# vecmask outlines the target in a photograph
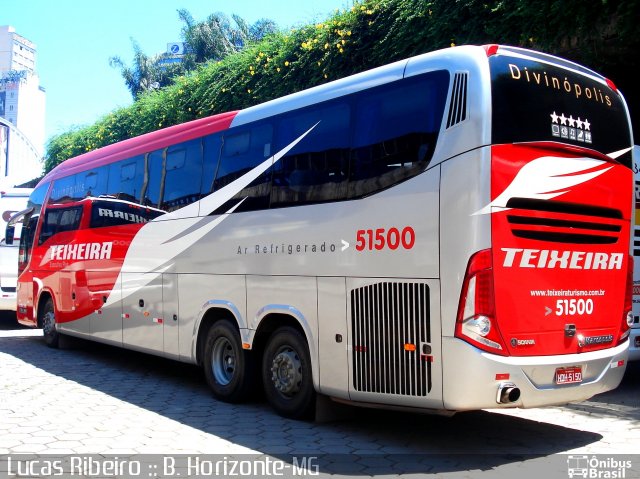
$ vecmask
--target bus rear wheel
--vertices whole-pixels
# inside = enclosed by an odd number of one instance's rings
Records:
[[[204,370],[206,379],[215,397],[223,401],[233,403],[245,400],[253,386],[254,366],[251,351],[243,351],[239,331],[229,321],[223,320],[215,323],[208,331],[205,345]]]
[[[313,384],[311,363],[309,351],[304,334],[291,327],[284,327],[275,331],[269,339],[263,355],[262,368],[262,378],[266,398],[275,411],[282,416],[295,419],[307,419],[312,417],[315,404],[316,395]]]
[[[55,307],[52,298],[48,298],[39,313],[39,323],[43,330],[43,335],[47,346],[54,348],[58,348],[60,336],[57,330],[55,315]]]

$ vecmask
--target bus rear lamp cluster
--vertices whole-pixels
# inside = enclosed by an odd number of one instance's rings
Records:
[[[495,313],[494,285],[492,263],[492,252],[490,248],[476,253],[470,258],[463,284],[457,316],[455,336],[485,351],[506,356],[506,349],[496,322]]]
[[[501,383],[498,387],[497,395],[496,399],[497,403],[502,404],[508,404],[516,402],[520,397],[521,393],[519,388],[513,383]]]
[[[634,320],[632,309],[633,305],[632,301],[633,297],[633,281],[634,259],[631,255],[628,256],[627,277],[627,281],[625,291],[625,296],[621,330],[622,332],[617,343],[619,344],[626,340],[630,334],[630,328],[632,327]]]

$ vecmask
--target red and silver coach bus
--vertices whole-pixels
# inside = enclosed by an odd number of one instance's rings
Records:
[[[579,401],[619,385],[627,363],[631,314],[632,135],[626,102],[611,81],[575,63],[529,50],[495,45],[457,47],[418,56],[252,107],[163,129],[69,159],[49,173],[32,193],[20,244],[18,306],[19,323],[43,328],[46,342],[55,347],[61,335],[77,336],[201,365],[216,398],[238,402],[260,386],[278,414],[301,418],[312,412],[317,394],[349,403],[447,412],[485,408],[530,407]]]

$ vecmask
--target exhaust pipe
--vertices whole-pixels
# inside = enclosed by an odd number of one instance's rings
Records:
[[[515,402],[520,398],[520,390],[515,384],[511,383],[501,383],[498,388],[497,397],[497,402],[500,404],[507,404]]]

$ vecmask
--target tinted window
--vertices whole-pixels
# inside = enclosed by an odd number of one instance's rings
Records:
[[[202,151],[201,140],[194,140],[168,149],[166,156],[166,169],[162,199],[160,209],[170,212],[185,206],[199,200],[200,196],[202,171]]]
[[[74,206],[76,207],[64,208],[51,208],[46,211],[39,238],[39,244],[41,244],[56,234],[68,231],[74,231],[79,228],[82,215],[82,206]]]
[[[55,180],[53,189],[49,199],[49,204],[56,204],[77,201],[90,196],[98,196],[106,194],[107,190],[108,176],[108,167],[102,167]]]
[[[92,196],[95,197],[107,194],[108,178],[108,167],[104,167],[98,168],[76,175],[76,183],[80,186],[82,193],[82,197],[88,197]]]
[[[112,164],[109,168],[108,188],[107,194],[112,197],[132,202],[140,202],[143,183],[145,178],[144,167],[144,156],[139,156],[134,158],[125,160]]]
[[[608,86],[569,70],[561,69],[552,65],[527,59],[494,54],[488,61],[491,69],[493,118],[492,143],[506,143],[540,141],[557,141],[594,149],[605,154],[629,148],[632,144],[626,110],[618,94]],[[632,167],[631,152],[617,159],[628,167]]]
[[[141,204],[151,207],[158,207],[162,193],[163,171],[164,166],[166,149],[164,150],[159,150],[146,154],[144,158],[144,179],[142,187]]]
[[[201,191],[204,196],[210,193],[214,190],[214,181],[218,167],[218,163],[222,148],[222,134],[215,134],[204,138],[203,145],[203,170]]]
[[[344,200],[347,196],[347,188],[350,142],[350,105],[343,102],[317,106],[285,116],[279,121],[277,128],[277,149],[281,150],[297,139],[307,131],[313,129],[275,165],[271,199],[271,207],[286,206],[320,202]]]
[[[163,214],[161,210],[146,207],[122,201],[96,200],[92,205],[90,223],[90,228],[98,228],[102,227],[144,223]]]
[[[20,245],[18,263],[19,271],[23,271],[30,259],[38,221],[41,210],[45,197],[51,183],[47,183],[37,187],[31,194],[27,206],[30,210],[25,216],[23,220],[23,229],[20,240]]]
[[[429,162],[433,153],[442,119],[449,83],[449,74],[445,71],[439,71],[403,80],[379,87],[360,94],[356,97],[353,145],[351,154],[349,196],[354,199],[379,191],[416,175],[425,169]]]
[[[214,189],[217,190],[234,181],[271,156],[272,128],[270,124],[256,126],[250,129],[236,130],[232,130],[224,135],[221,156],[214,184]]]
[[[262,124],[251,128],[233,129],[223,136],[222,152],[213,189],[217,190],[237,180],[272,156],[272,126],[268,124]],[[244,186],[233,198],[219,209],[216,213],[225,212],[242,201],[236,212],[269,208],[271,180],[271,167],[264,172],[257,179]]]
[[[77,182],[77,175],[74,175],[58,179],[54,182],[51,194],[48,200],[49,204],[54,203],[64,203],[72,201],[77,201],[83,198],[85,193],[85,189],[81,182]],[[83,178],[85,174],[81,174]]]

